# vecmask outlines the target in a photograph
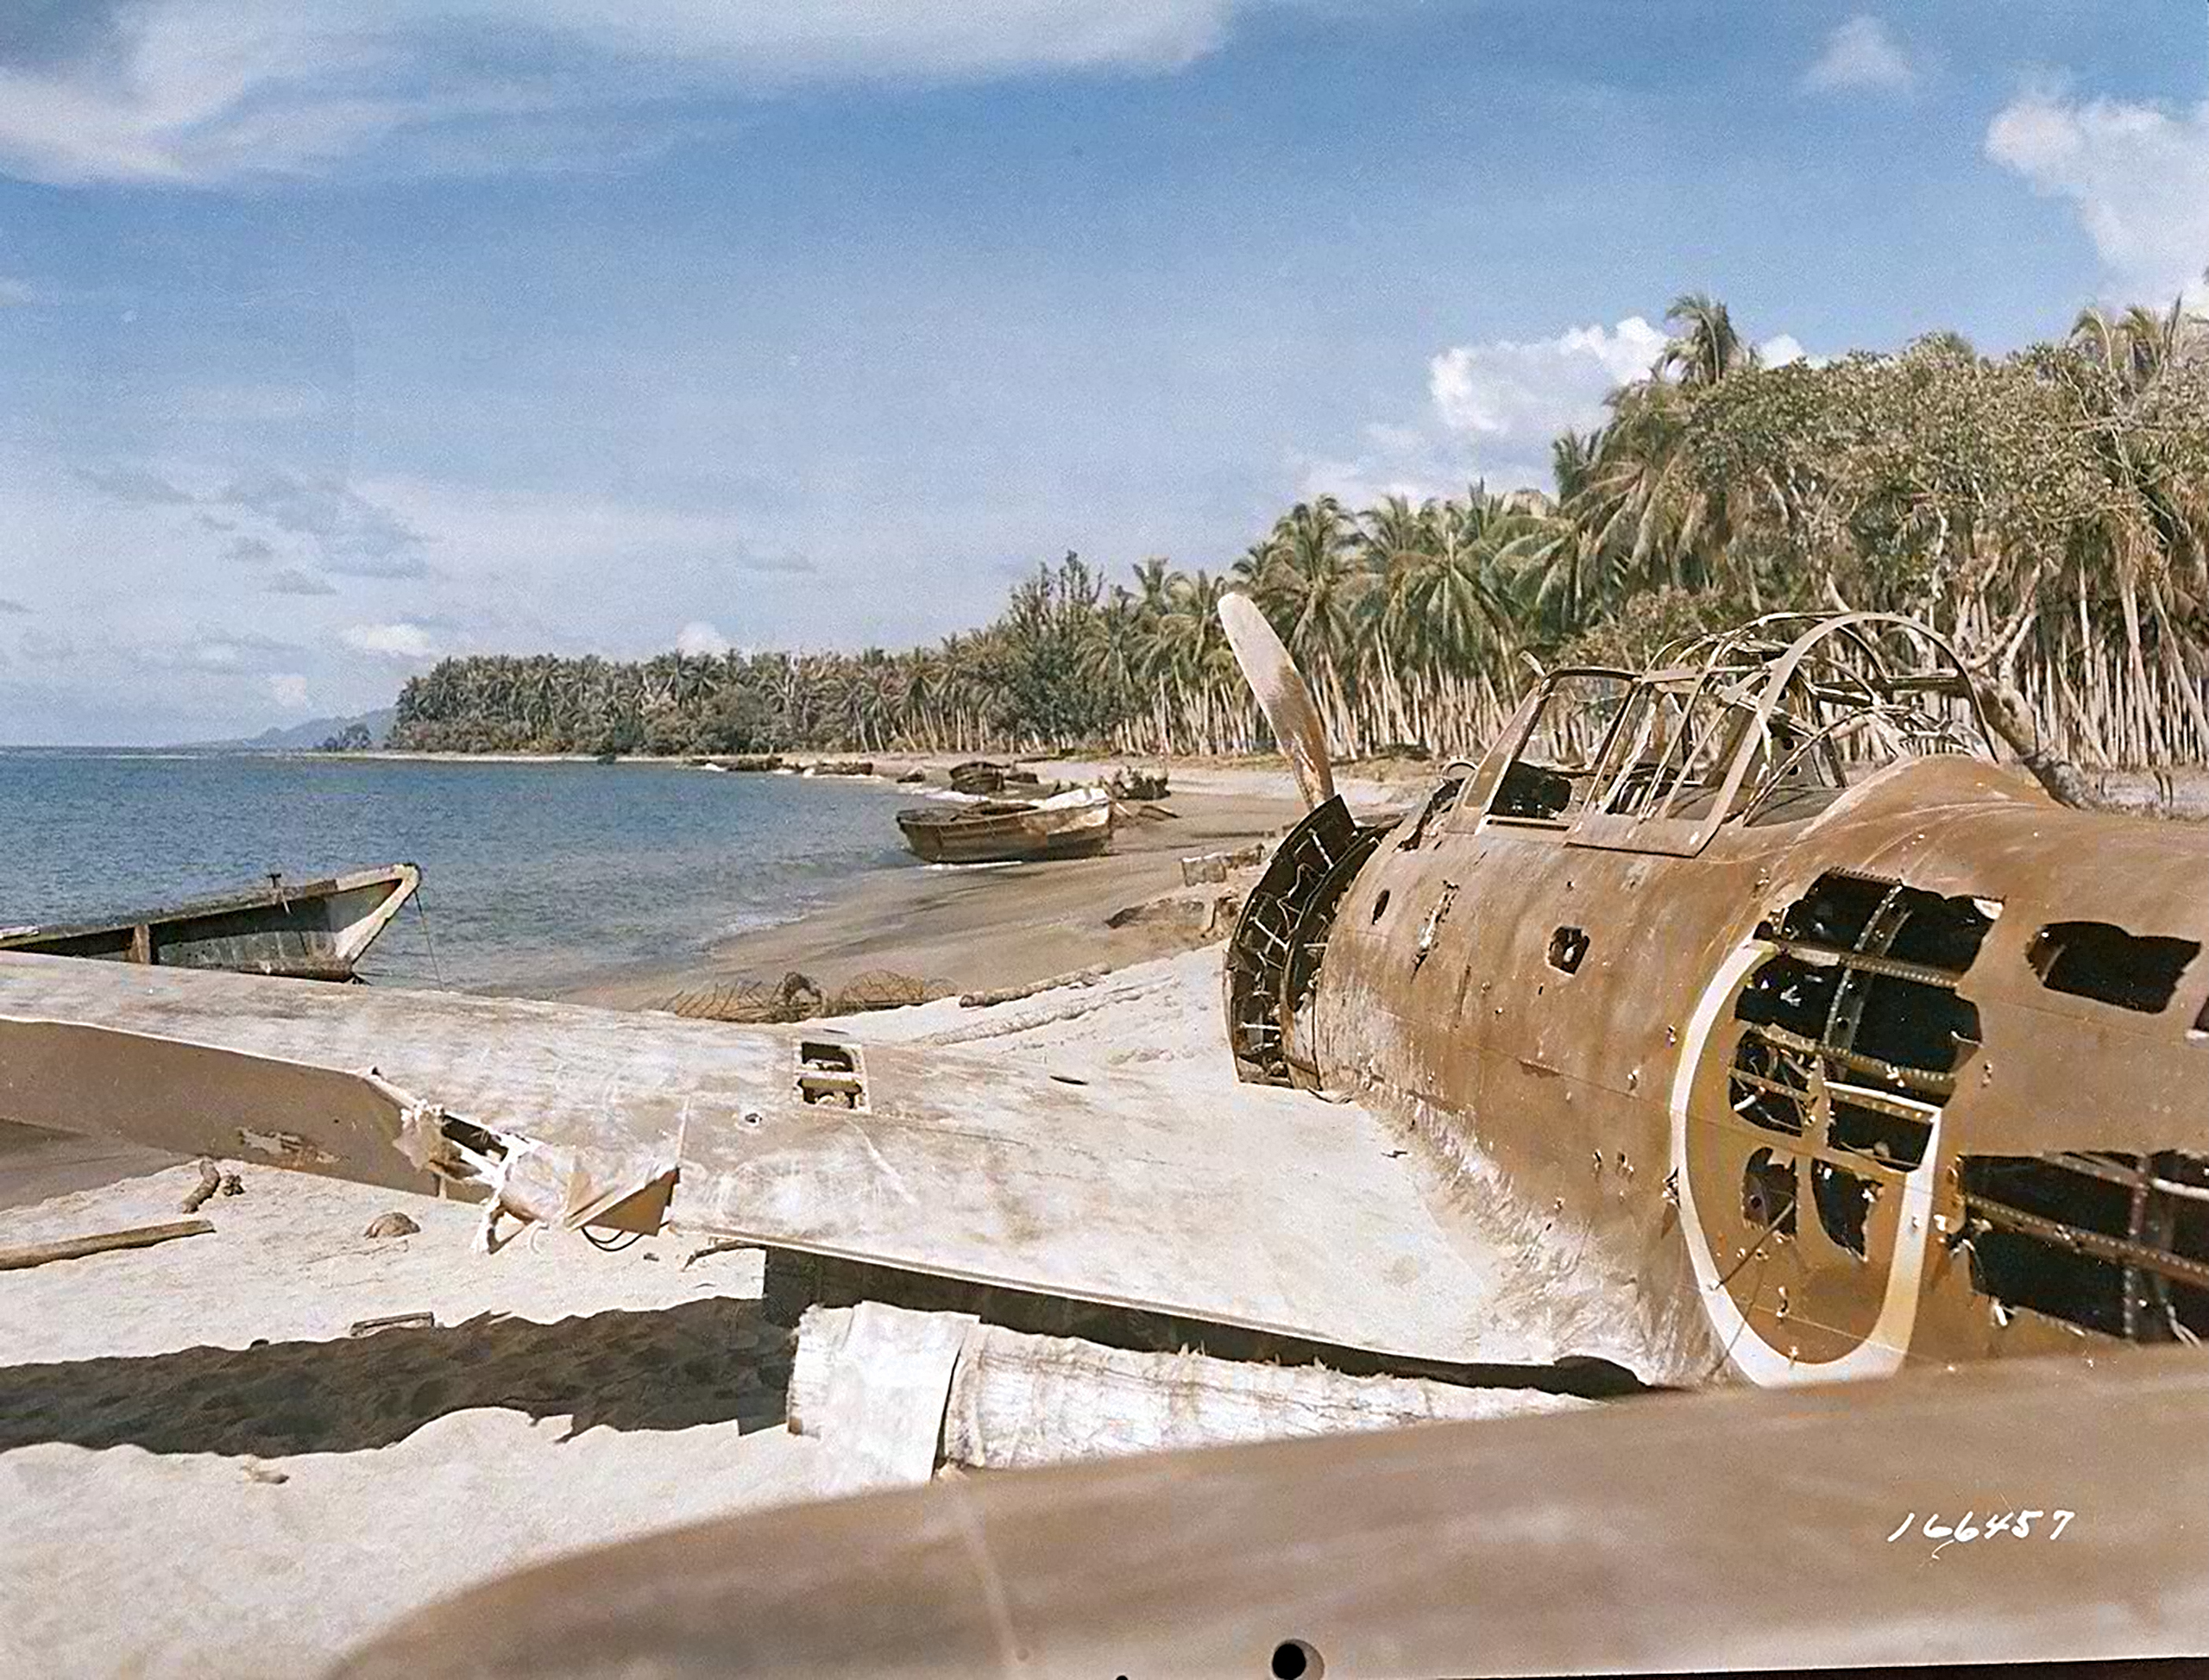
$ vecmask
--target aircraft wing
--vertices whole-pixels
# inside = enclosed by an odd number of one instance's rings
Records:
[[[778,1248],[1425,1359],[1466,1360],[1496,1280],[1451,1240],[1425,1199],[1415,1163],[1369,1116],[1284,1092],[1184,1088],[1165,1075],[1067,1071],[957,1050],[865,1043],[802,1027],[757,1029],[532,1001],[304,984],[226,973],[0,953],[0,1117],[55,1129],[120,1135],[177,1152],[255,1161],[406,1190],[494,1202],[502,1217],[651,1230],[666,1223]]]
[[[1577,1414],[1434,1425],[1006,1473],[706,1522],[527,1569],[411,1615],[339,1666],[343,1679],[660,1675],[897,1677],[950,1676],[1512,1675],[2104,1659],[2200,1652],[2209,1625],[2209,1546],[2199,1515],[2209,1494],[2209,1362],[2185,1349],[2104,1362],[2022,1361],[1816,1388],[1655,1396]],[[1306,1647],[1302,1668],[1274,1656],[1293,1641]]]

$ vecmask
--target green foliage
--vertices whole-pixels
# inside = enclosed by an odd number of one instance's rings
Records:
[[[495,656],[444,660],[401,694],[393,744],[471,751],[1104,750],[1234,752],[1267,744],[1213,614],[1223,589],[1246,590],[1265,611],[1310,678],[1340,752],[1405,741],[1456,754],[1478,749],[1526,678],[1527,659],[1638,665],[1668,641],[1771,610],[1836,606],[1906,613],[1929,621],[2015,696],[2040,733],[2074,756],[2123,762],[2209,758],[2209,329],[2181,310],[2083,313],[2066,340],[1992,360],[1953,333],[1929,334],[1898,354],[1765,368],[1718,301],[1688,295],[1667,316],[1678,333],[1648,375],[1614,393],[1602,429],[1557,440],[1554,494],[1488,492],[1350,510],[1328,496],[1298,504],[1224,569],[1183,572],[1154,557],[1115,587],[1073,554],[1018,582],[994,623],[930,649],[695,658],[674,652],[638,664]]]

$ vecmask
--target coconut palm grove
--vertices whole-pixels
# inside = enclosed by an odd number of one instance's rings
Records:
[[[2086,310],[2061,339],[1991,358],[1953,332],[1923,337],[1900,351],[1765,367],[1720,301],[1689,294],[1667,313],[1673,337],[1646,375],[1614,392],[1600,429],[1554,440],[1552,487],[1350,507],[1325,496],[1290,507],[1242,554],[1191,569],[1148,557],[1121,582],[1073,553],[1020,582],[996,621],[928,648],[660,656],[640,662],[501,655],[448,658],[404,686],[390,745],[417,750],[683,753],[816,749],[1236,754],[1268,745],[1213,613],[1223,591],[1254,596],[1305,668],[1344,755],[1476,751],[1539,666],[1560,661],[1639,664],[1674,639],[1770,610],[1843,608],[1912,614],[1950,637],[1986,689],[1993,724],[2014,747],[2109,766],[2209,763],[2209,321],[2182,305]]]

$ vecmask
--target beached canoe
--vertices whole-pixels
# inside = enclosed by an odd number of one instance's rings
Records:
[[[418,888],[420,872],[412,864],[400,865],[304,882],[290,882],[274,875],[264,886],[89,922],[0,928],[0,950],[329,980],[350,980],[357,960]]]
[[[911,849],[928,862],[965,863],[1039,859],[1093,855],[1108,849],[1115,810],[1110,796],[1099,788],[1075,789],[1039,802],[985,801],[973,805],[909,809],[899,812],[896,819]]]
[[[986,760],[972,760],[953,766],[948,774],[953,790],[972,796],[990,796],[1003,793],[1010,789],[1034,788],[1040,784],[1036,773],[1020,767]]]

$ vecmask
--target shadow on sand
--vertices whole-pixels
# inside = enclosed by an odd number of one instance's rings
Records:
[[[784,1421],[792,1343],[789,1332],[761,1318],[757,1302],[712,1297],[653,1312],[612,1311],[545,1324],[492,1313],[451,1327],[389,1329],[362,1337],[0,1368],[0,1451],[47,1441],[98,1448],[132,1444],[154,1452],[273,1457],[382,1448],[447,1413],[500,1406],[541,1418],[571,1416],[567,1439],[595,1427],[664,1431],[733,1421],[746,1432]]]

